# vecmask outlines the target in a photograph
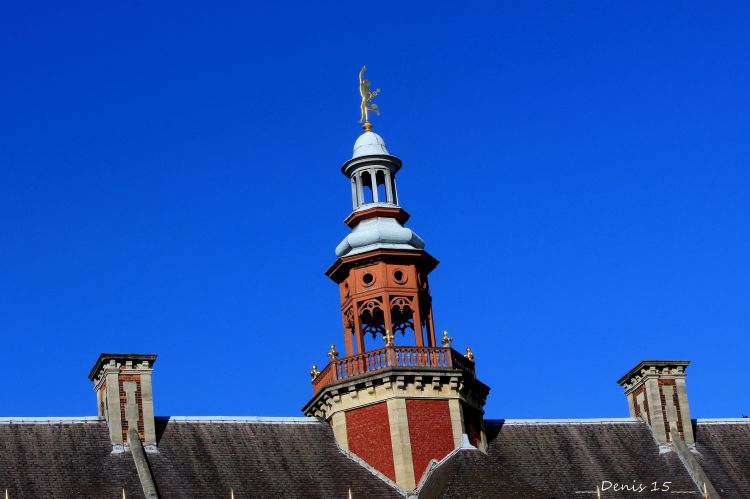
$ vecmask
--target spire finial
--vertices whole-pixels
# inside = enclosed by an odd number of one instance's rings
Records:
[[[370,90],[370,81],[364,78],[364,74],[367,68],[363,66],[359,73],[359,89],[361,97],[361,116],[359,122],[363,123],[363,129],[367,132],[371,131],[373,127],[368,118],[368,112],[372,111],[378,115],[380,115],[378,105],[370,102],[380,93],[380,88],[373,91]]]

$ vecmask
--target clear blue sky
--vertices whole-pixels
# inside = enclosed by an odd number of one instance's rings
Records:
[[[87,372],[101,351],[159,353],[154,380],[156,413],[166,415],[297,415],[311,394],[308,371],[312,362],[324,364],[329,343],[343,344],[337,289],[323,274],[347,228],[342,222],[351,206],[349,184],[339,171],[359,133],[357,71],[366,62],[373,85],[382,89],[375,128],[405,164],[399,176],[400,199],[431,253],[442,262],[432,275],[436,328],[449,330],[457,347],[475,349],[479,377],[492,388],[486,409],[489,417],[627,417],[626,401],[615,380],[642,358],[689,358],[688,387],[693,417],[736,417],[749,412],[750,254],[750,8],[747,2],[308,2],[302,3],[90,2],[6,2],[0,13],[0,327],[3,375],[0,379],[0,415],[82,415],[96,413]]]

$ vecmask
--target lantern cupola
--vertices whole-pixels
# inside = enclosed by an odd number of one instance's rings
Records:
[[[398,204],[396,181],[396,175],[401,166],[401,160],[389,154],[383,139],[373,131],[366,131],[355,141],[353,157],[342,166],[342,173],[350,179],[352,196],[353,211],[345,222],[353,229],[336,248],[336,256],[345,257],[381,248],[412,250],[422,250],[425,242],[412,230],[403,226],[409,216]]]
[[[353,157],[342,166],[341,171],[350,181],[352,188],[353,210],[344,222],[352,229],[336,248],[337,260],[326,274],[340,286],[346,355],[360,354],[366,351],[365,340],[370,338],[380,346],[390,331],[395,343],[419,346],[436,346],[428,281],[428,274],[434,269],[438,262],[424,250],[425,242],[412,230],[404,226],[410,215],[397,204],[396,175],[401,167],[401,160],[389,154],[384,141],[379,135],[368,129],[355,141]]]

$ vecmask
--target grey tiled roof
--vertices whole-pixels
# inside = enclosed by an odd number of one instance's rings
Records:
[[[106,423],[102,421],[84,423],[58,422],[42,424],[0,424],[0,494],[7,488],[11,499],[41,498],[60,499],[83,498],[120,498],[123,486],[130,497],[142,497],[142,490],[130,453],[112,454],[112,447]]]
[[[645,422],[631,420],[607,422],[544,421],[534,422],[510,422],[498,421],[487,424],[488,436],[491,440],[486,457],[477,452],[459,454],[455,463],[451,463],[453,478],[435,498],[470,498],[519,497],[509,494],[524,485],[536,491],[525,494],[528,498],[539,497],[596,497],[584,491],[595,492],[596,485],[603,480],[631,484],[635,480],[648,485],[654,481],[670,481],[671,490],[696,491],[695,485],[674,452],[661,454]],[[609,491],[603,497],[634,497],[632,493],[614,494]],[[676,497],[667,493],[662,495],[634,494],[639,497]],[[520,485],[507,485],[512,481]]]
[[[735,497],[740,498],[750,498],[750,420],[731,423],[727,422],[704,423],[700,421],[694,427],[698,460],[709,478],[719,493],[725,498]]]
[[[328,424],[304,418],[246,418],[233,421],[227,419],[210,421],[195,419],[179,422],[158,418],[157,423],[159,452],[146,455],[161,498],[228,498],[231,486],[237,498],[347,498],[350,486],[354,498],[387,498],[402,497],[392,487],[340,452]],[[113,453],[106,423],[102,421],[77,421],[72,419],[47,422],[43,419],[33,424],[0,422],[0,494],[7,486],[11,498],[98,498],[120,498],[123,486],[129,498],[142,498],[143,494],[131,453]]]
[[[232,487],[237,498],[347,498],[350,487],[355,499],[404,497],[398,491],[340,451],[327,424],[310,418],[177,418],[157,420],[159,452],[147,455],[161,498],[227,498]],[[629,483],[670,482],[670,491],[693,491],[680,497],[698,497],[695,486],[675,452],[661,452],[646,424],[637,419],[594,421],[487,421],[490,443],[487,455],[477,450],[459,450],[433,470],[420,490],[420,498],[593,497],[575,492],[593,491],[601,479]],[[130,499],[143,497],[131,453],[113,453],[105,422],[95,419],[69,420],[23,422],[0,420],[0,491],[8,486],[11,498],[119,498],[124,486]],[[697,458],[723,498],[750,497],[750,422],[728,424],[696,424]],[[677,497],[646,493],[638,497]],[[609,491],[604,497],[619,497]]]
[[[161,498],[198,498],[229,497],[229,488],[233,487],[236,498],[346,498],[350,487],[354,498],[386,498],[401,497],[394,489],[340,452],[328,424],[321,422],[310,423],[294,422],[167,422],[160,420],[157,430],[159,437],[159,453],[147,455]]]

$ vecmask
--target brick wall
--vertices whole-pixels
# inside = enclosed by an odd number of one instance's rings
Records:
[[[439,460],[454,449],[454,441],[448,400],[406,400],[406,404],[415,480],[418,483],[432,458]]]
[[[120,403],[120,409],[122,425],[122,437],[124,442],[128,442],[128,424],[126,414],[126,410],[127,396],[124,387],[124,382],[129,381],[135,382],[137,386],[135,397],[138,410],[138,425],[137,429],[141,439],[144,440],[144,426],[143,411],[141,393],[140,374],[122,374],[118,375]]]
[[[641,411],[638,402],[638,396],[643,394],[643,402],[646,419],[649,425],[651,424],[650,412],[648,404],[648,398],[646,395],[646,388],[644,384],[634,391],[631,395],[633,403],[635,410],[635,417],[642,417]]]
[[[388,411],[386,401],[376,404],[354,409],[346,412],[346,425],[349,450],[389,478],[395,481],[395,471],[391,441]]]
[[[667,411],[667,402],[663,387],[668,386],[672,387],[672,400],[671,402],[676,410],[677,416],[676,426],[679,434],[684,438],[682,418],[678,396],[676,383],[674,379],[659,379],[658,384],[664,422],[666,435],[671,435]],[[670,436],[668,440],[672,440]]]

